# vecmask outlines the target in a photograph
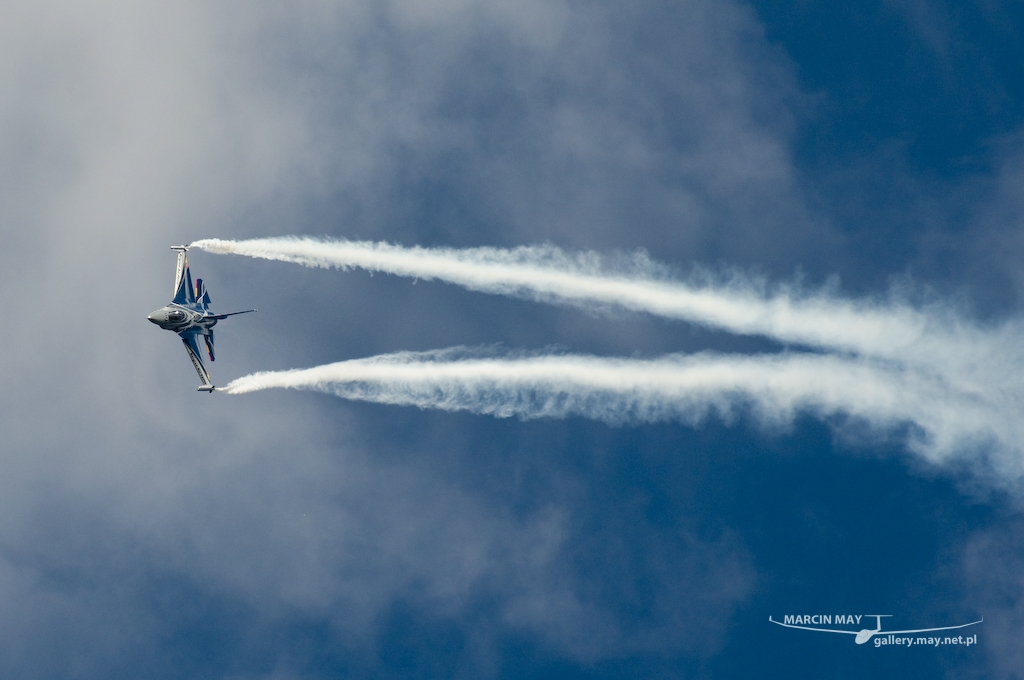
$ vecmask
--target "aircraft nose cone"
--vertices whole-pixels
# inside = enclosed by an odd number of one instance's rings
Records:
[[[167,321],[167,313],[164,309],[160,309],[150,313],[146,318],[151,322],[158,325]]]

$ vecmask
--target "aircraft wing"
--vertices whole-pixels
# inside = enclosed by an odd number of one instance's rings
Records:
[[[208,391],[212,392],[214,388],[208,372],[202,361],[197,339],[197,334],[193,333],[181,334],[183,342],[195,369],[201,380],[202,384],[198,389],[201,391]]]
[[[182,246],[172,248],[177,251],[177,258],[174,288],[174,297],[172,302],[178,304],[188,304],[196,302],[196,297],[191,278],[187,256],[186,248]]]
[[[257,309],[251,309],[242,311],[223,314],[213,315],[209,315],[205,318],[212,318],[222,320],[230,316],[235,315],[253,312],[257,312]]]

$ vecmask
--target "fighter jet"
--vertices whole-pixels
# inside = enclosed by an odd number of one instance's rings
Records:
[[[259,311],[255,309],[225,314],[211,314],[208,310],[211,300],[202,279],[197,279],[193,288],[187,257],[188,246],[171,246],[172,250],[177,251],[177,261],[174,286],[174,297],[171,303],[149,314],[148,320],[164,329],[177,333],[181,338],[191,360],[202,382],[197,390],[211,393],[216,389],[202,360],[198,343],[198,336],[202,335],[211,362],[215,360],[213,327],[219,321],[233,315]]]

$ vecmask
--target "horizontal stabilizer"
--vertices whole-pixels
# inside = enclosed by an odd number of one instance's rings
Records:
[[[207,332],[203,335],[208,352],[208,356],[211,362],[215,361],[214,344],[214,338],[213,329],[209,328]]]
[[[197,391],[205,391],[211,393],[216,389],[214,385],[210,384],[212,385],[202,385],[197,388]]]

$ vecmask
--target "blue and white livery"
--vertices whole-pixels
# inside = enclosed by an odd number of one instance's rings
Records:
[[[201,356],[197,337],[202,336],[211,362],[215,361],[213,327],[218,321],[233,315],[259,311],[255,309],[225,314],[211,314],[208,310],[211,300],[202,279],[196,279],[194,287],[191,278],[186,252],[189,246],[171,246],[172,250],[177,251],[177,259],[174,288],[174,297],[171,303],[149,314],[148,320],[164,329],[175,332],[181,337],[190,358],[202,382],[198,390],[212,393],[215,389]]]

